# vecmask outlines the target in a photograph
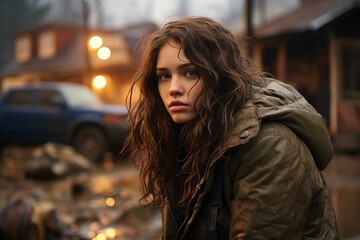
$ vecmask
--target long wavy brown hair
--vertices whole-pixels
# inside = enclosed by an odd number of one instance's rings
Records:
[[[130,148],[131,158],[139,169],[142,194],[142,200],[151,205],[162,206],[171,198],[174,203],[183,207],[190,203],[194,195],[196,187],[203,176],[213,155],[220,152],[226,139],[232,131],[235,124],[234,119],[241,111],[253,92],[252,86],[259,85],[263,77],[261,71],[254,67],[250,63],[240,52],[239,42],[229,30],[212,19],[204,17],[190,17],[172,21],[157,30],[147,39],[141,63],[134,77],[134,82],[127,99],[127,103],[131,128],[129,137],[126,142],[126,147]],[[191,63],[195,65],[204,84],[202,95],[201,105],[195,118],[185,124],[177,124],[172,121],[163,104],[158,91],[158,79],[156,73],[156,68],[158,53],[162,46],[171,40],[177,42]]]

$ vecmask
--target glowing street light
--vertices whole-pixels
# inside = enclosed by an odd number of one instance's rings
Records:
[[[105,87],[107,84],[107,80],[105,76],[101,75],[98,75],[94,77],[92,81],[92,84],[95,89],[101,89],[105,88]]]
[[[98,58],[102,60],[106,60],[110,58],[111,54],[111,50],[107,47],[102,47],[98,49],[97,54]]]
[[[88,43],[89,47],[93,49],[99,49],[103,44],[103,39],[101,37],[97,36],[93,36],[89,39]]]

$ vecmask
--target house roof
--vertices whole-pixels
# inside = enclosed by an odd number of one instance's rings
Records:
[[[32,57],[31,60],[25,63],[17,63],[14,57],[11,58],[7,64],[0,69],[0,77],[2,76],[15,75],[21,73],[37,73],[46,72],[73,71],[82,71],[86,65],[84,40],[80,30],[73,35],[73,36],[58,52],[54,58],[45,60],[41,60],[36,57]],[[133,26],[119,30],[102,30],[116,34],[120,34],[124,36],[131,51],[133,53],[137,43],[143,34],[152,29],[155,25],[144,23],[137,26]],[[39,31],[40,28],[49,27],[55,28],[59,25],[53,25],[42,26],[32,31]],[[23,32],[21,31],[17,33]]]
[[[74,38],[65,45],[57,54],[55,58],[45,60],[41,60],[36,57],[34,57],[29,61],[25,63],[17,63],[14,57],[10,59],[8,63],[2,68],[0,72],[0,76],[12,75],[14,74],[30,72],[60,71],[69,70],[79,70],[84,68],[85,64],[84,54],[83,39],[81,34],[76,34]]]
[[[140,57],[141,53],[139,52],[143,49],[139,48],[139,44],[141,44],[145,37],[157,28],[157,25],[151,22],[144,22],[146,23],[142,23],[134,25],[129,26],[121,30],[120,32],[125,38],[134,60],[136,64],[140,61]]]
[[[254,32],[254,37],[258,39],[268,38],[287,34],[304,32],[305,31],[313,31],[317,30],[321,28],[340,16],[352,9],[360,7],[360,0],[318,0],[307,4],[302,7],[290,12],[287,14],[279,18],[264,24],[257,28]]]

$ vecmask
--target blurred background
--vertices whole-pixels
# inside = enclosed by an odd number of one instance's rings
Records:
[[[33,115],[38,109],[34,101],[26,107],[11,104],[7,107],[10,97],[5,97],[8,91],[16,87],[21,88],[30,82],[39,84],[53,82],[62,84],[75,83],[87,88],[105,106],[124,107],[126,95],[130,88],[133,75],[141,58],[141,41],[155,29],[170,20],[183,16],[199,15],[211,17],[227,26],[243,44],[243,53],[276,78],[296,87],[319,112],[326,122],[334,147],[334,159],[324,172],[338,219],[342,239],[360,239],[360,0],[173,0],[1,0],[0,5],[0,87],[2,98],[0,108],[1,171],[0,175],[2,190],[0,209],[10,197],[21,194],[39,202],[46,200],[56,205],[68,238],[95,239],[99,236],[111,239],[157,239],[161,228],[158,212],[154,210],[145,210],[137,205],[138,194],[137,172],[124,156],[117,156],[121,144],[116,145],[115,150],[109,148],[111,141],[107,128],[109,124],[113,126],[116,120],[124,126],[124,111],[100,112],[91,105],[91,118],[82,118],[64,128],[54,137],[40,138],[40,126],[34,127],[27,124],[33,121],[21,114]],[[70,104],[51,99],[50,106],[41,110],[42,118],[52,120],[41,124],[54,129],[56,119],[73,109]],[[53,142],[76,148],[65,164],[58,149],[66,147]],[[9,131],[13,125],[19,131],[19,124],[13,121],[23,119],[22,125],[25,130],[18,133]],[[96,148],[102,159],[88,159]],[[27,138],[26,133],[38,136],[37,140],[21,141]],[[53,170],[60,165],[64,168],[61,173]],[[126,131],[112,132],[126,137]],[[77,152],[86,157],[79,161]],[[60,188],[60,194],[53,189]],[[19,115],[9,117],[14,112]]]

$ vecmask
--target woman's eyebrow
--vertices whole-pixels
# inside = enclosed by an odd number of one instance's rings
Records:
[[[189,62],[190,63],[185,63],[180,65],[179,68],[195,67],[195,65],[194,64]]]
[[[196,66],[192,63],[188,62],[188,63],[181,64],[177,66],[177,69],[183,69],[189,67],[194,67]],[[157,66],[156,71],[165,71],[169,69],[166,67],[160,67],[162,66],[158,67]]]

